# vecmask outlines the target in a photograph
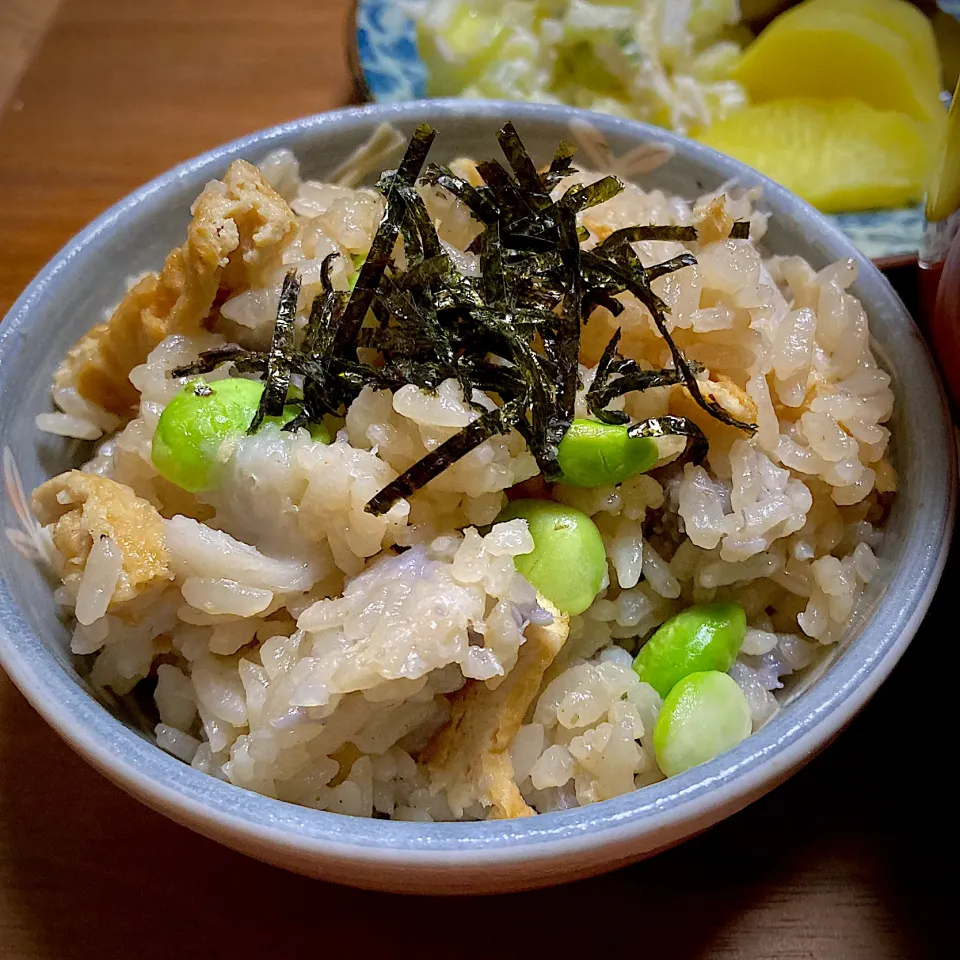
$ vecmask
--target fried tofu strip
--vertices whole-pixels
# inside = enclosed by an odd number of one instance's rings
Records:
[[[670,414],[690,419],[699,426],[707,438],[710,446],[710,456],[716,456],[728,452],[736,439],[746,435],[740,429],[726,424],[713,417],[696,403],[685,386],[678,385],[671,388],[669,407]],[[716,381],[710,380],[698,381],[701,393],[706,398],[715,402],[732,416],[745,423],[756,423],[758,412],[756,404],[746,391],[728,378],[721,376]]]
[[[705,245],[726,240],[730,235],[735,222],[734,218],[727,209],[727,197],[723,194],[719,194],[705,204],[699,204],[694,208],[695,224],[699,244]]]
[[[128,378],[132,369],[146,360],[148,353],[168,335],[197,333],[217,301],[247,288],[262,269],[279,262],[282,249],[297,229],[293,212],[253,165],[239,159],[231,164],[222,181],[210,181],[195,202],[185,244],[170,253],[159,275],[148,274],[129,291],[108,321],[93,328],[73,346],[53,377],[55,388],[73,388],[85,399],[126,420],[135,415],[140,395]]]
[[[756,421],[758,410],[755,402],[745,390],[741,388],[733,381],[721,375],[717,381],[708,380],[698,382],[701,393],[704,397],[715,402],[729,414],[743,422],[752,423]],[[683,394],[693,402],[686,387],[681,387]]]
[[[516,665],[496,688],[491,689],[481,682],[469,681],[453,698],[451,717],[419,756],[429,769],[434,790],[446,790],[452,805],[465,806],[477,798],[486,807],[492,807],[496,818],[509,818],[533,815],[535,811],[525,803],[516,784],[509,748],[540,688],[544,674],[566,641],[569,633],[569,620],[540,596],[537,601],[554,616],[554,622],[546,626],[528,625]]]
[[[107,478],[72,470],[46,481],[32,493],[32,510],[42,525],[52,525],[52,541],[64,560],[60,574],[65,583],[79,582],[94,541],[102,537],[109,537],[122,553],[122,568],[110,605],[111,610],[170,580],[170,554],[165,542],[162,517],[150,503],[136,496],[128,486]]]

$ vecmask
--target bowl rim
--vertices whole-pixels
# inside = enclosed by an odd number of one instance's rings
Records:
[[[681,775],[608,801],[520,820],[426,824],[348,817],[273,800],[203,774],[169,755],[114,716],[87,692],[31,629],[4,579],[0,578],[0,661],[27,699],[68,744],[120,786],[153,807],[202,831],[237,843],[367,866],[372,855],[384,865],[455,867],[558,861],[585,850],[612,852],[627,840],[709,824],[742,806],[793,771],[833,737],[869,699],[907,647],[930,603],[946,558],[953,522],[956,484],[952,429],[943,394],[928,351],[917,333],[905,348],[922,372],[909,406],[925,407],[932,435],[924,475],[934,477],[947,496],[925,505],[926,523],[912,525],[905,542],[923,537],[919,567],[893,574],[903,593],[897,609],[887,610],[882,599],[859,635],[820,679],[762,728],[731,751]],[[912,329],[912,320],[886,280],[840,231],[807,204],[742,164],[674,134],[636,122],[554,105],[449,99],[346,108],[273,126],[214,148],[163,173],[112,206],[64,246],[27,286],[0,326],[0,390],[22,339],[30,330],[33,305],[125,217],[146,215],[164,205],[164,190],[187,178],[217,175],[229,159],[273,148],[277,140],[302,136],[321,137],[327,129],[357,130],[383,122],[466,117],[548,121],[561,126],[573,118],[587,119],[603,133],[624,132],[634,140],[653,139],[681,148],[680,153],[724,175],[748,178],[764,187],[766,199],[820,240],[824,253],[853,257],[869,285],[872,308],[881,305]]]

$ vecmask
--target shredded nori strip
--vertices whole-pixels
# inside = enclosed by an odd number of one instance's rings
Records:
[[[652,266],[645,268],[648,279],[652,282],[660,277],[689,266],[693,266],[697,263],[696,259],[692,254],[686,253]]]
[[[544,191],[542,181],[532,160],[526,150],[512,122],[508,121],[500,130],[497,138],[502,150],[518,180],[520,187],[526,191],[537,206],[542,206],[542,197],[547,196],[549,201],[548,193]]]
[[[594,378],[585,398],[588,409],[592,415],[602,422],[614,424],[624,424],[629,422],[629,417],[621,411],[607,410],[607,406],[616,398],[630,392],[684,383],[683,373],[676,369],[644,370],[635,361],[618,356],[617,349],[621,336],[621,329],[617,328],[604,350],[596,368]],[[692,362],[687,363],[693,373],[700,372],[700,365]]]
[[[665,416],[649,419],[631,425],[627,431],[629,437],[650,437],[654,438],[672,435],[680,435],[688,437],[689,441],[685,453],[695,464],[700,464],[707,454],[709,445],[706,437],[701,429],[689,419],[675,416]]]
[[[648,225],[637,225],[617,230],[610,234],[596,249],[598,253],[606,253],[625,243],[652,241],[694,242],[697,240],[696,228],[692,226]]]
[[[382,515],[399,500],[410,496],[449,466],[494,434],[507,432],[521,416],[517,404],[507,404],[502,407],[484,414],[425,456],[374,496],[367,505],[367,509],[375,515]]]
[[[324,292],[329,293],[333,291],[331,272],[333,262],[341,256],[338,252],[333,252],[324,257],[321,263],[321,285]]]
[[[343,348],[353,343],[370,306],[391,256],[399,231],[405,204],[400,196],[402,186],[414,186],[437,132],[427,124],[421,124],[415,131],[396,172],[385,180],[389,183],[385,191],[386,208],[366,259],[360,269],[357,280],[337,331],[337,344]]]
[[[569,143],[561,142],[558,147],[548,169],[539,177],[544,189],[549,192],[564,179],[578,172],[572,165],[572,159],[576,152],[576,148]]]
[[[614,317],[618,317],[625,309],[624,305],[604,290],[599,288],[593,288],[586,293],[583,300],[582,315],[585,323],[589,322],[589,317],[594,307],[601,306],[608,310]]]
[[[611,199],[623,191],[624,185],[617,177],[607,176],[591,184],[573,187],[565,193],[559,202],[560,205],[576,213],[594,207]]]
[[[622,257],[622,262],[613,262],[590,252],[583,252],[584,261],[614,279],[619,281],[645,305],[650,312],[660,334],[668,345],[675,367],[682,376],[684,384],[697,404],[714,418],[724,423],[744,430],[752,434],[757,429],[755,424],[746,423],[735,418],[714,401],[703,397],[694,374],[666,327],[666,305],[650,289],[648,275],[630,246],[622,245],[617,248],[618,256]]]
[[[248,429],[249,434],[254,432],[261,424],[266,416],[282,416],[290,384],[290,363],[295,341],[295,321],[301,282],[296,270],[291,270],[285,276],[280,294],[273,335],[264,375],[264,388],[257,411]]]
[[[696,242],[698,238],[697,229],[693,226],[650,225],[637,225],[616,230],[602,242],[597,249],[605,252],[625,243],[652,241]],[[750,221],[735,221],[732,226],[729,239],[749,239]]]
[[[424,124],[416,129],[397,170],[384,173],[377,185],[384,199],[384,212],[351,291],[334,290],[332,265],[339,254],[326,255],[321,266],[321,286],[297,346],[294,324],[300,285],[294,271],[285,277],[270,349],[264,353],[232,345],[206,351],[194,362],[172,371],[178,377],[209,372],[229,361],[240,372],[261,374],[265,390],[251,432],[268,416],[282,415],[292,376],[302,378],[301,412],[282,429],[294,431],[330,414],[341,419],[363,388],[395,390],[406,384],[433,391],[445,380],[455,378],[478,417],[429,453],[371,499],[367,509],[381,515],[493,435],[515,429],[524,437],[546,480],[558,479],[557,447],[575,415],[581,330],[600,306],[616,317],[625,309],[618,296],[628,292],[646,306],[669,349],[673,366],[652,371],[619,354],[620,329],[609,340],[584,398],[590,415],[606,423],[627,424],[631,436],[681,435],[690,439],[685,454],[698,463],[707,452],[707,440],[698,426],[685,418],[666,416],[631,424],[626,413],[608,409],[614,400],[630,392],[682,383],[708,415],[743,430],[754,431],[702,395],[695,376],[703,368],[685,358],[666,327],[667,307],[650,286],[656,279],[697,262],[691,252],[645,268],[631,244],[645,240],[697,241],[695,227],[643,225],[620,229],[589,251],[580,245],[591,237],[576,215],[619,194],[624,184],[614,176],[569,188],[555,201],[551,192],[575,171],[572,148],[561,143],[548,167],[538,170],[514,126],[507,123],[497,137],[508,166],[491,159],[476,165],[484,184],[474,186],[442,166],[425,161],[436,132]],[[479,259],[478,275],[461,272],[442,243],[418,187],[442,189],[465,206],[482,228],[467,250]],[[749,237],[749,223],[736,222],[730,235],[734,239]],[[494,411],[479,403],[475,394],[479,390],[499,404]],[[399,238],[403,251],[402,268],[392,259]]]
[[[589,411],[603,422],[614,422],[623,423],[626,415],[619,412],[610,411],[608,417],[604,417],[606,403],[600,403],[598,394],[605,389],[613,370],[613,365],[617,355],[617,349],[622,336],[622,328],[618,327],[608,342],[596,366],[594,378],[585,398]]]
[[[483,223],[492,223],[498,219],[499,211],[486,194],[453,173],[448,168],[435,164],[429,164],[425,174],[421,179],[421,183],[440,187],[455,197],[463,201],[473,217]]]
[[[173,369],[170,373],[171,378],[180,378],[200,375],[211,372],[227,362],[232,362],[240,373],[262,372],[266,363],[266,354],[259,352],[251,351],[234,344],[213,348],[201,353],[197,361]]]
[[[552,353],[562,378],[557,397],[557,418],[568,427],[573,418],[576,393],[579,384],[578,363],[580,348],[582,297],[582,273],[580,259],[580,244],[577,238],[575,216],[572,209],[563,206],[558,212],[559,248],[561,259],[567,275],[561,314],[561,322],[558,326],[556,340]],[[545,344],[553,339],[546,336]]]

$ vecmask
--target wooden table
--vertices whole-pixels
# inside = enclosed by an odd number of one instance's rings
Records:
[[[353,956],[505,957],[524,956],[779,958],[921,958],[948,940],[948,839],[954,831],[943,788],[924,786],[955,763],[953,691],[932,690],[947,677],[956,637],[933,628],[948,612],[943,590],[934,613],[888,684],[840,741],[789,783],[709,833],[651,861],[602,878],[548,891],[481,900],[425,901],[355,891],[300,878],[231,853],[146,810],[90,770],[37,718],[7,678],[0,673],[0,958],[11,960],[291,957],[304,949],[317,957],[342,948]],[[9,50],[21,50],[26,69],[0,122],[0,314],[61,244],[108,205],[162,170],[209,147],[268,124],[342,105],[352,96],[345,60],[350,0],[124,0],[65,0],[47,24],[54,0],[0,0],[0,22],[8,29],[0,60],[14,80],[18,67]],[[13,44],[9,32],[17,21],[26,32]]]

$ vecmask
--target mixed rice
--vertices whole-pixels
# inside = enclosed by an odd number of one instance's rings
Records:
[[[577,215],[589,250],[620,227],[645,223],[694,225],[696,242],[644,241],[631,245],[645,267],[691,252],[697,262],[653,281],[675,343],[701,367],[700,390],[733,416],[757,425],[752,435],[709,416],[681,383],[627,394],[612,404],[637,421],[669,415],[691,419],[709,439],[709,454],[699,466],[684,456],[684,439],[662,437],[657,467],[616,485],[588,489],[555,483],[540,490],[590,515],[602,535],[609,567],[602,590],[587,611],[568,619],[545,603],[513,564],[533,547],[525,520],[494,523],[518,484],[537,481],[541,469],[520,432],[493,434],[417,491],[378,515],[365,508],[371,497],[481,414],[454,378],[436,388],[363,389],[339,420],[327,417],[331,443],[269,423],[228,443],[217,488],[192,494],[159,475],[150,453],[158,418],[187,380],[170,374],[215,347],[269,348],[284,276],[294,267],[301,282],[296,324],[302,331],[327,267],[334,289],[348,290],[354,264],[367,253],[384,212],[384,198],[371,188],[303,180],[295,156],[280,149],[255,166],[237,160],[197,198],[185,244],[171,253],[160,273],[137,279],[117,309],[76,344],[55,374],[52,396],[59,411],[38,417],[40,429],[98,442],[92,460],[33,491],[38,540],[62,582],[56,596],[74,622],[71,651],[88,659],[92,684],[119,697],[144,690],[153,700],[156,744],[198,770],[281,800],[346,814],[424,821],[538,814],[610,798],[663,779],[651,741],[662,697],[632,669],[633,656],[657,626],[692,603],[729,599],[747,612],[747,633],[730,674],[746,696],[755,730],[776,713],[784,678],[812,665],[823,647],[838,642],[877,566],[880,525],[897,482],[888,454],[892,391],[870,348],[867,316],[849,289],[857,274],[852,260],[815,270],[798,256],[765,257],[759,250],[767,224],[751,193],[714,194],[693,203],[630,183],[615,197]],[[589,417],[583,397],[613,331],[622,329],[621,354],[655,368],[670,366],[670,353],[648,310],[630,293],[620,293],[620,315],[596,305],[582,331],[577,417]],[[481,228],[462,201],[436,185],[417,188],[449,256],[467,276],[478,270],[470,245]],[[581,171],[554,187],[553,196],[600,176]],[[239,373],[227,363],[206,375],[209,385]],[[731,223],[750,222],[750,239],[730,239]],[[475,180],[476,166],[458,160],[453,171]]]

